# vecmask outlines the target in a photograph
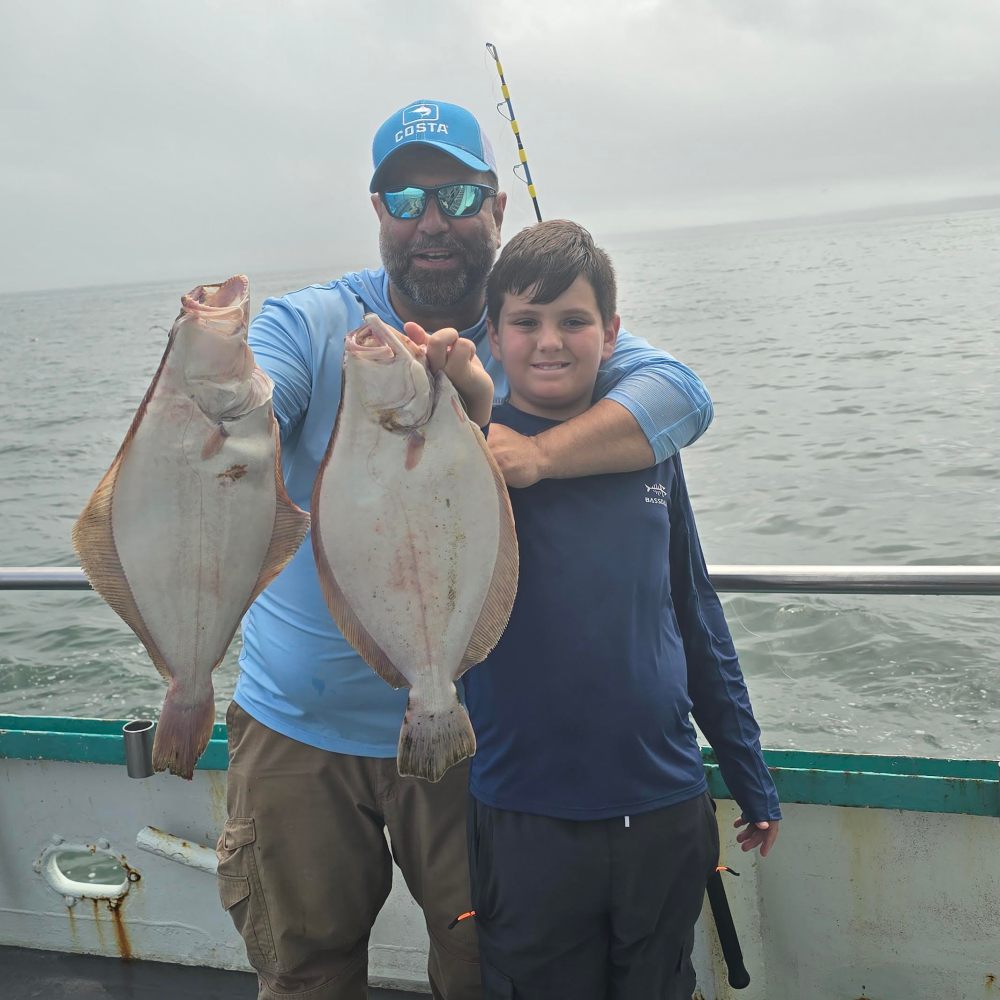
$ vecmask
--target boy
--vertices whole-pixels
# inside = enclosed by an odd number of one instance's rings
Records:
[[[689,1000],[696,984],[688,955],[708,878],[718,862],[719,839],[691,713],[717,752],[724,778],[742,809],[742,849],[771,850],[780,817],[776,791],[760,752],[759,732],[719,600],[708,577],[677,455],[643,471],[540,482],[511,494],[520,547],[520,582],[510,624],[491,656],[465,676],[466,699],[479,743],[470,778],[469,856],[486,997],[525,1000]],[[619,327],[612,263],[581,226],[552,220],[522,231],[504,248],[487,283],[487,321],[491,347],[509,379],[510,401],[493,409],[493,420],[525,435],[537,434],[590,408],[598,368],[612,353]]]

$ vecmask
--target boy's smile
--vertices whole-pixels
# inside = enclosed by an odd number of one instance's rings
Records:
[[[511,403],[522,411],[551,419],[568,419],[590,408],[599,366],[612,354],[620,320],[616,314],[606,324],[602,319],[593,288],[582,275],[551,303],[533,303],[534,288],[519,295],[506,293],[496,326],[488,325],[493,356],[502,363],[509,383]]]

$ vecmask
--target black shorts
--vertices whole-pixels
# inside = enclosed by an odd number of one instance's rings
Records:
[[[492,808],[472,799],[469,817],[469,859],[485,997],[491,1000],[689,1000],[696,985],[690,959],[695,924],[702,907],[707,881],[719,861],[719,833],[710,796],[706,793],[683,803],[634,816],[595,821],[572,821]]]

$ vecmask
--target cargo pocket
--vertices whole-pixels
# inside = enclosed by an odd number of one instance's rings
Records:
[[[227,821],[217,844],[218,869],[217,877],[220,900],[244,941],[249,962],[258,971],[279,972],[267,908],[252,847],[256,838],[254,820],[250,818],[234,818]]]

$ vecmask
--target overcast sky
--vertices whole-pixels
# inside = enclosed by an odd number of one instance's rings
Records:
[[[1000,192],[1000,3],[990,0],[514,0],[374,0],[353,4],[314,0],[170,0],[3,0],[0,4],[0,291],[295,269],[343,270],[377,263],[376,225],[367,194],[372,133],[387,115],[416,98],[462,102],[480,116],[497,150],[502,183],[511,193],[506,236],[534,220],[529,199],[509,170],[518,160],[510,128],[495,110],[500,85],[485,41],[499,49],[545,217],[573,217],[600,235],[639,229],[776,217]]]

